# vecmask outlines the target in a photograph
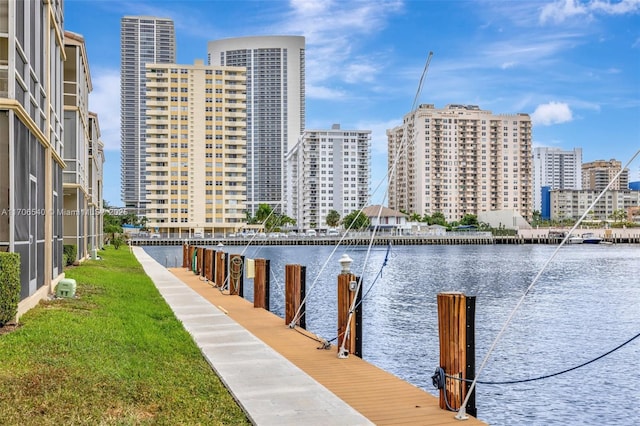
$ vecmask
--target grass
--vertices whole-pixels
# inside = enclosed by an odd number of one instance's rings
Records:
[[[44,302],[21,317],[21,326],[11,333],[0,335],[0,422],[4,425],[51,425],[74,424],[99,425],[243,425],[250,424],[240,408],[208,364],[195,344],[179,322],[133,255],[127,250],[108,249],[99,253],[103,260],[89,261],[66,271],[66,276],[77,281],[76,298],[56,299]]]

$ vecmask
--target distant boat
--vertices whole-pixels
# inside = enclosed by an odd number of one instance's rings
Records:
[[[586,244],[597,244],[601,243],[603,239],[599,237],[592,233],[586,233],[582,235],[583,243]]]
[[[567,241],[568,244],[582,244],[584,241],[582,237],[575,235],[570,235]]]

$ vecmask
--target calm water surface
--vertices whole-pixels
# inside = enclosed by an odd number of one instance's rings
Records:
[[[401,246],[391,248],[385,268],[386,248],[374,247],[363,270],[367,252],[365,248],[320,246],[288,246],[248,247],[244,254],[249,258],[271,259],[271,311],[283,317],[284,289],[284,265],[298,263],[307,266],[307,329],[327,339],[336,338],[336,277],[339,272],[338,258],[346,252],[355,260],[351,270],[364,277],[364,292],[369,291],[363,303],[363,345],[364,359],[436,395],[430,378],[439,362],[436,295],[445,291],[459,291],[476,296],[476,369],[480,365],[493,341],[524,292],[557,247],[540,245],[506,246]],[[526,379],[559,372],[596,358],[640,333],[640,245],[581,245],[563,247],[527,296],[488,361],[479,380],[494,381]],[[608,356],[585,367],[548,379],[512,385],[478,385],[476,397],[479,418],[494,425],[640,425],[640,338]],[[159,262],[171,266],[181,261],[181,247],[154,247],[144,249]],[[245,298],[253,300],[252,279],[245,282]],[[246,247],[225,246],[224,251],[240,254]],[[382,277],[374,279],[382,268]]]

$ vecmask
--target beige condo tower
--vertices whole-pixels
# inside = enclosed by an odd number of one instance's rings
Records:
[[[147,223],[149,229],[163,236],[184,238],[222,235],[239,230],[245,222],[246,198],[246,75],[243,67],[207,66],[200,59],[192,65],[160,64],[147,64],[146,81],[146,137]]]
[[[439,110],[430,104],[423,104],[405,116],[403,124],[387,131],[389,154],[389,208],[423,215],[441,212],[448,221],[460,220],[465,214],[477,215],[482,212],[508,211],[530,220],[532,211],[532,128],[530,116],[524,113],[495,115],[474,105],[449,105]]]

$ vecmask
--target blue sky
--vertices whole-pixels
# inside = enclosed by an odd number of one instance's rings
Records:
[[[583,149],[583,161],[614,158],[626,163],[640,147],[640,0],[565,0],[559,1],[421,0],[289,0],[253,1],[231,0],[65,0],[65,29],[85,36],[93,85],[89,108],[98,114],[106,153],[105,174],[105,199],[113,205],[120,205],[119,101],[120,19],[126,15],[152,15],[175,20],[178,63],[187,64],[206,58],[208,41],[231,37],[261,35],[302,35],[306,37],[306,128],[327,128],[339,122],[343,129],[372,129],[372,189],[376,188],[385,177],[387,164],[385,129],[400,125],[403,116],[410,111],[429,51],[435,52],[419,100],[441,108],[448,104],[474,104],[494,113],[529,113],[533,117],[533,145]],[[640,159],[631,164],[632,180],[640,180]],[[373,199],[385,199],[378,191]]]

